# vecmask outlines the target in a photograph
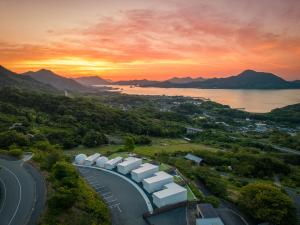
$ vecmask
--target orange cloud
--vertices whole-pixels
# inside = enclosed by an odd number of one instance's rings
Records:
[[[290,25],[279,24],[287,29],[279,29],[270,25],[266,26],[266,22],[250,18],[237,17],[233,14],[217,10],[213,4],[202,4],[197,6],[193,5],[170,10],[137,9],[122,11],[110,17],[103,17],[93,24],[85,27],[79,26],[72,29],[54,30],[47,30],[48,41],[53,36],[53,41],[34,43],[16,43],[0,42],[0,62],[20,72],[29,69],[38,69],[46,67],[68,76],[91,75],[100,74],[113,79],[135,79],[139,78],[160,79],[175,75],[208,76],[218,76],[234,74],[248,68],[273,72],[291,79],[299,78],[300,70],[299,62],[300,34],[294,31],[286,32]],[[294,10],[288,21],[294,20],[295,15]]]

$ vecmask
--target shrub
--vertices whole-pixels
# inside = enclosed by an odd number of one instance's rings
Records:
[[[220,203],[220,200],[216,197],[212,195],[205,197],[204,200],[205,203],[208,203],[212,204],[216,209],[219,205]]]
[[[268,222],[275,225],[285,225],[287,224],[292,225],[296,224],[296,210],[295,206],[289,196],[284,193],[278,188],[273,185],[261,183],[252,183],[242,188],[241,194],[238,200],[240,207],[257,219],[264,222]]]
[[[22,156],[23,152],[21,149],[13,149],[9,150],[8,154],[9,152],[9,155],[19,158]]]

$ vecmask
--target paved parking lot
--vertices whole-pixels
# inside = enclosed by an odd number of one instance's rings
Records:
[[[122,211],[120,207],[120,203],[117,198],[113,194],[109,187],[99,183],[99,181],[95,179],[96,177],[92,175],[90,175],[90,173],[89,169],[80,169],[81,174],[86,175],[85,178],[90,185],[94,188],[97,193],[101,195],[101,196],[105,201],[111,210],[116,210],[120,213],[122,213]]]
[[[84,178],[95,190],[105,201],[109,207],[112,215],[112,221],[113,225],[147,225],[147,224],[141,215],[149,210],[144,199],[137,189],[131,184],[127,181],[117,176],[106,171],[101,171],[96,169],[90,168],[77,167],[79,171]]]

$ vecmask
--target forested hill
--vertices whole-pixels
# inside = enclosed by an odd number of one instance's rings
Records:
[[[29,90],[45,91],[49,92],[53,92],[57,91],[55,88],[47,84],[42,83],[33,79],[30,77],[22,76],[11,71],[5,68],[0,65],[0,88],[7,87],[15,87],[24,89]]]
[[[22,76],[26,77],[30,77],[33,79],[45,84],[51,85],[52,86],[59,90],[81,91],[86,91],[90,89],[80,84],[74,80],[59,75],[49,70],[43,69],[40,70],[35,72],[31,71],[22,74]]]
[[[76,98],[70,98],[60,95],[56,95],[41,93],[34,93],[11,88],[5,88],[0,90],[0,132],[6,130],[15,123],[22,123],[21,129],[37,138],[47,138],[52,144],[59,144],[66,148],[70,148],[79,145],[83,137],[90,131],[108,134],[116,132],[129,133],[140,135],[162,136],[169,137],[180,136],[185,130],[184,126],[176,121],[176,117],[167,119],[161,113],[156,113],[146,115],[141,113],[124,111],[101,104],[87,98],[80,97]]]
[[[267,114],[269,118],[270,118],[275,121],[287,121],[295,123],[300,123],[300,103],[298,104],[290,105],[282,108],[278,108],[271,111],[271,112]]]

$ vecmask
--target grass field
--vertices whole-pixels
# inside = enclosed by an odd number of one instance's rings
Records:
[[[169,139],[153,138],[152,145],[140,146],[137,145],[134,150],[135,153],[146,156],[151,157],[156,153],[165,152],[169,153],[181,151],[184,152],[190,152],[194,150],[206,150],[217,151],[218,149],[199,144],[190,143],[182,139]],[[85,153],[83,154],[89,155],[97,152],[106,155],[110,155],[118,151],[118,149],[122,147],[122,145],[104,145],[106,146],[101,146],[93,148],[88,148],[83,146],[79,146],[70,150],[65,150],[65,154],[72,157],[80,153]]]
[[[146,146],[136,146],[134,152],[141,155],[152,156],[156,153],[165,152],[169,153],[181,151],[184,152],[191,152],[195,150],[206,150],[217,151],[217,149],[203,145],[200,144],[190,143],[184,140],[180,139],[154,139],[152,145]]]

